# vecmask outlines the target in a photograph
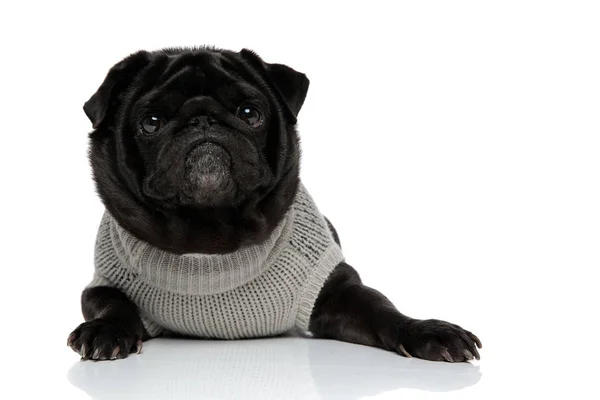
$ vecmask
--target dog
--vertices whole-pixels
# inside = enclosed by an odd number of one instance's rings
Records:
[[[276,336],[297,329],[312,337],[332,339],[385,349],[404,356],[436,361],[461,362],[480,358],[481,341],[472,333],[454,324],[435,319],[419,320],[404,315],[380,292],[363,284],[357,271],[345,261],[337,232],[329,220],[323,216],[299,177],[300,149],[296,123],[310,84],[306,75],[282,64],[268,63],[248,48],[238,52],[210,47],[137,51],[111,67],[102,84],[82,108],[94,127],[89,136],[89,157],[97,192],[105,207],[96,240],[94,276],[80,297],[84,322],[69,335],[67,344],[85,360],[115,360],[141,351],[143,342],[158,336],[179,336],[212,339],[234,339]]]

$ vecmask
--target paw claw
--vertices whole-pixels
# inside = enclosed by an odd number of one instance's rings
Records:
[[[99,358],[100,353],[100,349],[99,348],[95,350],[92,356],[92,359],[96,359],[95,360]]]
[[[116,359],[118,354],[120,350],[120,346],[117,346],[113,351],[110,358],[112,360]]]
[[[471,360],[475,357],[473,355],[469,350],[465,349],[464,348],[463,353],[465,356],[467,360]]]
[[[142,340],[138,340],[136,345],[137,347],[137,349],[136,354],[140,354],[142,350],[143,344]]]
[[[81,347],[80,351],[80,355],[82,359],[85,359],[86,349],[86,348],[85,344],[82,344]]]
[[[471,333],[469,333],[470,338],[474,341],[479,349],[483,348],[482,347],[482,344],[479,338],[475,335]]]
[[[412,355],[406,350],[402,344],[399,347],[399,349],[403,355],[407,357],[408,358],[412,358]]]
[[[441,354],[446,361],[450,362],[454,362],[454,360],[453,358],[447,350],[443,350],[441,353]]]
[[[76,335],[74,332],[70,334],[67,341],[67,346],[71,347],[76,337]]]

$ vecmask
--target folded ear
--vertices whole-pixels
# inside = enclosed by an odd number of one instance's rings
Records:
[[[256,53],[248,49],[242,49],[240,53],[241,57],[260,73],[273,88],[285,107],[286,111],[290,113],[294,123],[306,97],[310,82],[306,75],[295,70],[283,64],[272,64],[264,62]]]
[[[148,53],[145,51],[140,51],[129,56],[112,67],[109,71],[104,81],[98,89],[87,102],[83,106],[84,111],[92,123],[94,129],[97,129],[105,119],[109,109],[116,104],[119,92],[124,88],[134,75],[142,69],[149,61]]]

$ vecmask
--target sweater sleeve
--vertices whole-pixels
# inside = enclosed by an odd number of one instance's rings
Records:
[[[316,301],[327,279],[331,273],[340,262],[344,261],[344,257],[340,248],[337,244],[333,243],[325,252],[310,274],[304,287],[299,296],[298,312],[296,318],[296,327],[304,331],[309,331],[310,318]]]

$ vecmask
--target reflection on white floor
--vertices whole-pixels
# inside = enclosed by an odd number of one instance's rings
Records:
[[[334,341],[289,337],[235,341],[213,341],[170,339],[157,339],[146,342],[142,354],[113,362],[76,361],[68,373],[68,380],[95,400],[111,399],[196,399],[208,398],[229,399],[358,399],[397,389],[408,388],[438,392],[458,390],[475,384],[481,379],[479,367],[469,363],[452,364],[411,359],[377,349]]]

